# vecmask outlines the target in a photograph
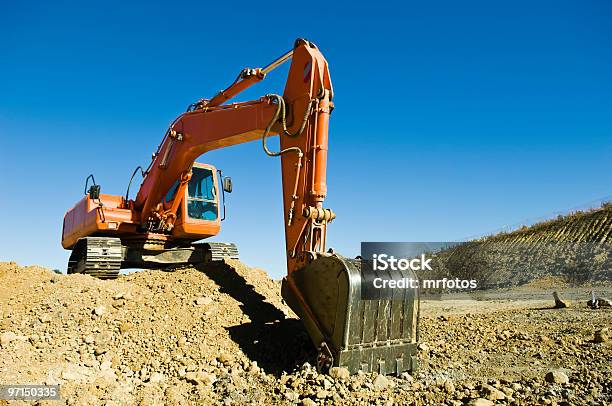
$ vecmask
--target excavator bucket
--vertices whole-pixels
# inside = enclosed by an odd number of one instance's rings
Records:
[[[384,374],[399,374],[404,371],[416,370],[417,364],[415,355],[416,351],[418,327],[419,298],[417,289],[397,289],[389,296],[363,300],[362,289],[361,261],[357,259],[347,259],[335,254],[318,257],[306,266],[292,273],[283,279],[282,288],[282,295],[288,304],[301,319],[318,351],[317,367],[323,371],[334,366],[347,368],[352,374],[360,371]],[[411,271],[401,271],[401,277],[416,279],[416,275]]]

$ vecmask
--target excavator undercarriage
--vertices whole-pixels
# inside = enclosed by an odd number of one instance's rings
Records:
[[[190,265],[199,265],[214,261],[221,261],[226,258],[239,259],[237,246],[233,243],[211,242],[195,243],[169,248],[165,248],[155,241],[149,242],[143,242],[136,244],[132,240],[129,245],[122,244],[121,238],[111,237],[86,237],[79,240],[72,252],[69,260],[67,272],[71,274],[80,273],[88,274],[101,279],[113,279],[117,278],[121,269],[135,268],[174,270],[179,267]]]

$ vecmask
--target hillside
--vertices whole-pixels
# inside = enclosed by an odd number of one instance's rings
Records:
[[[508,287],[521,285],[545,278],[572,285],[603,284],[612,282],[612,205],[608,204],[597,209],[586,212],[578,212],[508,233],[503,233],[460,244],[450,249],[436,254],[438,277],[478,279],[480,288]]]

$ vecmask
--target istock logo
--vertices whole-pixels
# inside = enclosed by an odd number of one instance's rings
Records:
[[[405,300],[406,296],[415,297],[428,294],[439,295],[441,291],[450,292],[464,292],[478,289],[478,282],[477,278],[471,278],[472,274],[461,269],[457,271],[454,262],[448,260],[452,249],[462,244],[455,242],[362,242],[361,247],[360,275],[361,279],[361,296],[363,300]],[[469,276],[469,279],[460,279],[459,276]]]
[[[432,259],[425,257],[425,254],[421,254],[420,258],[411,258],[413,259],[401,258],[397,259],[395,256],[386,254],[372,254],[373,262],[373,271],[385,271],[385,270],[402,271],[410,270],[415,271],[425,271],[427,270],[432,271],[430,263]]]

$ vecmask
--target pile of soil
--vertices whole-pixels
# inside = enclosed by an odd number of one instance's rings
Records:
[[[344,369],[334,369],[328,374],[319,374],[313,367],[315,352],[302,325],[280,298],[280,284],[261,270],[250,268],[235,260],[172,272],[144,271],[120,276],[117,280],[101,281],[86,275],[61,275],[37,266],[22,267],[14,263],[0,263],[0,383],[60,384],[62,403],[95,405],[270,404],[463,404],[575,404],[595,402],[601,404],[612,401],[610,377],[612,370],[611,344],[606,329],[612,320],[610,309],[591,310],[579,302],[563,310],[496,305],[492,311],[467,311],[451,301],[445,306],[424,304],[420,329],[420,371],[396,377],[367,374],[349,376]],[[486,309],[486,300],[480,307]]]

